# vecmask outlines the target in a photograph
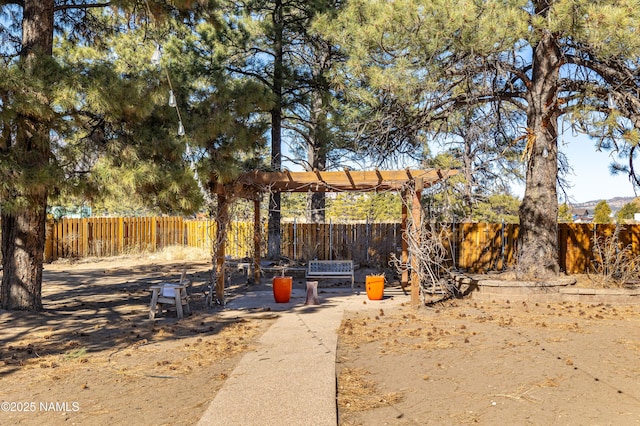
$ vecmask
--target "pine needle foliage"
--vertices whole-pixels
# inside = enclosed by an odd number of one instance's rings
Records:
[[[337,19],[328,17],[317,22],[317,28],[344,51],[349,60],[335,74],[336,86],[349,93],[347,100],[359,106],[348,119],[361,135],[365,145],[375,145],[379,152],[413,152],[435,135],[448,134],[460,124],[460,112],[488,111],[508,129],[518,129],[511,135],[514,146],[523,142],[522,155],[526,173],[526,189],[520,208],[519,277],[535,279],[558,274],[557,254],[558,170],[565,167],[558,151],[559,124],[563,121],[575,130],[595,138],[600,149],[611,150],[625,160],[613,165],[614,170],[628,172],[638,185],[640,179],[634,169],[635,152],[639,136],[640,98],[637,90],[640,85],[640,0],[484,0],[354,0],[347,3]]]

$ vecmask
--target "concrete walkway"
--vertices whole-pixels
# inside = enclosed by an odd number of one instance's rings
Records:
[[[280,316],[260,339],[256,350],[245,354],[201,418],[199,425],[244,425],[279,425],[337,425],[336,389],[336,363],[337,332],[345,310],[378,309],[409,301],[409,297],[398,291],[391,298],[388,290],[383,301],[368,301],[365,293],[353,294],[347,289],[335,289],[323,290],[320,294],[320,305],[305,306],[306,293],[302,290],[294,289],[290,302],[285,304],[275,304],[271,291],[251,292],[229,302],[223,314],[238,316],[260,309],[263,313],[266,308]]]

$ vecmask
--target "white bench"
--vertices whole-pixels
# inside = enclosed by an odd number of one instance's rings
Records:
[[[306,278],[319,279],[323,278],[328,279],[347,278],[351,278],[351,289],[353,292],[354,286],[354,266],[352,260],[311,260],[308,264],[306,274]]]

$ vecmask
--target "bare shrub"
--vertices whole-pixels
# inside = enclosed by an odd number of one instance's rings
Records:
[[[319,242],[314,245],[308,244],[301,243],[300,253],[299,257],[306,261],[312,260],[318,258],[319,250]]]
[[[640,278],[640,255],[634,254],[631,245],[623,246],[618,237],[622,227],[617,225],[612,235],[608,236],[593,236],[593,248],[592,273],[590,277],[594,282],[601,287],[608,288],[623,287],[627,282],[636,281]]]
[[[425,221],[421,223],[419,229],[413,222],[408,227],[411,231],[407,233],[407,238],[410,260],[406,265],[393,253],[389,264],[401,274],[404,270],[409,269],[412,274],[417,274],[420,284],[421,297],[426,301],[427,295],[441,294],[447,297],[459,295],[455,282],[451,278],[451,272],[453,265],[451,253],[447,247],[451,247],[449,230],[434,223]]]
[[[77,248],[79,239],[79,235],[76,233],[70,233],[65,235],[62,241],[62,246],[63,252],[66,257],[79,257],[78,249]]]

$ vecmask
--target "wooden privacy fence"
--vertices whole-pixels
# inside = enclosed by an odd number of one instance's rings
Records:
[[[103,256],[155,251],[175,245],[199,248],[211,252],[216,232],[215,220],[188,220],[178,217],[139,217],[135,218],[101,218],[63,219],[47,223],[47,238],[45,246],[45,260],[50,261],[60,258]],[[308,224],[282,223],[282,255],[291,259],[351,259],[362,263],[387,264],[390,253],[399,252],[401,245],[400,225],[395,223],[367,224]],[[228,227],[225,249],[226,255],[235,258],[252,257],[254,249],[253,222],[231,222]],[[266,253],[267,235],[265,222],[262,235],[261,254]]]
[[[132,217],[130,218],[99,218],[65,219],[47,222],[47,236],[45,246],[45,259],[50,261],[60,258],[64,258],[98,256],[98,257],[158,250],[171,245],[185,245],[184,219],[177,217]]]
[[[211,252],[216,228],[214,220],[188,220],[178,217],[143,217],[139,218],[100,218],[66,219],[48,222],[45,255],[47,261],[71,257],[108,256],[123,254],[155,251],[174,245],[199,248]],[[400,258],[402,243],[401,227],[398,223],[342,224],[317,224],[283,223],[281,229],[282,237],[281,254],[293,260],[325,259],[350,259],[358,263],[386,267],[393,254]],[[518,225],[506,224],[465,223],[461,224],[439,224],[447,236],[445,243],[451,254],[451,262],[456,268],[476,272],[508,269],[516,264]],[[558,224],[559,262],[561,270],[571,274],[588,272],[593,260],[594,238],[614,235],[616,225],[572,224]],[[253,257],[253,222],[233,222],[229,224],[225,249],[227,256],[234,258]],[[621,247],[630,247],[633,254],[640,255],[640,225],[624,225],[617,236]],[[261,255],[266,254],[266,223],[262,232]]]
[[[475,272],[498,271],[514,267],[517,261],[517,251],[518,225],[510,224],[470,224],[466,223],[445,225],[452,230],[451,247],[458,268]],[[559,264],[561,271],[571,274],[587,273],[591,270],[594,259],[594,242],[598,240],[602,242],[607,238],[612,237],[616,230],[616,225],[610,225],[583,223],[579,224],[561,223],[558,227]],[[621,225],[617,237],[617,251],[628,247],[632,256],[640,256],[640,225]]]
[[[186,220],[180,217],[135,217],[133,218],[99,218],[65,219],[48,222],[45,249],[45,259],[49,261],[62,258],[98,256],[111,256],[123,254],[158,251],[170,246],[181,246],[198,248],[211,251],[215,235],[215,221],[207,220]],[[253,251],[253,224],[239,222],[230,224],[227,236],[226,247],[228,255],[235,257],[242,257]]]
[[[281,226],[281,254],[291,259],[299,259],[310,260],[315,259],[324,260],[343,259],[352,260],[357,263],[387,266],[393,252],[400,256],[402,242],[401,227],[399,223],[338,224],[329,223],[319,224],[308,224],[286,223]]]

